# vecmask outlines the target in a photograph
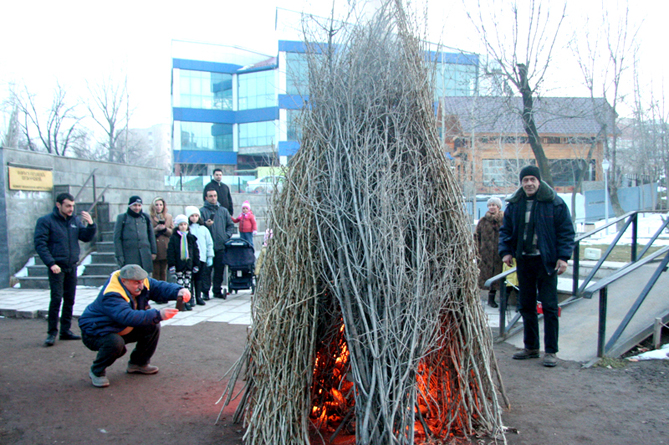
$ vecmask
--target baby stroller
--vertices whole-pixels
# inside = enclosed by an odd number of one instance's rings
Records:
[[[246,240],[239,238],[231,238],[225,244],[226,249],[223,258],[223,263],[227,266],[228,272],[228,292],[246,289],[251,289],[252,293],[255,293],[254,271],[255,265],[255,255],[253,246]]]

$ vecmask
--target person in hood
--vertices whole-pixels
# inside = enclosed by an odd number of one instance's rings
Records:
[[[82,338],[71,331],[71,322],[77,282],[77,265],[79,261],[80,248],[78,241],[89,242],[95,237],[96,227],[89,213],[82,211],[79,219],[74,214],[75,204],[73,195],[66,193],[60,193],[56,199],[56,205],[51,213],[38,219],[34,234],[34,244],[35,250],[48,269],[48,275],[51,294],[48,317],[48,333],[44,346],[53,346],[58,332],[58,318],[62,304],[62,313],[60,317],[60,340],[78,340]]]
[[[148,277],[148,273],[137,265],[131,264],[113,272],[95,300],[87,306],[79,319],[79,324],[84,345],[92,351],[97,351],[97,355],[89,371],[89,376],[93,385],[97,387],[106,387],[110,384],[106,374],[106,369],[127,352],[126,343],[137,343],[131,355],[125,372],[129,373],[150,375],[158,372],[158,367],[149,363],[157,347],[160,334],[160,322],[174,317],[179,311],[175,308],[152,309],[149,304],[150,299],[160,304],[182,297],[184,302],[189,302],[191,297],[190,292],[176,284],[155,280]]]
[[[193,276],[199,272],[199,260],[200,256],[196,237],[189,232],[188,218],[184,215],[177,215],[174,221],[176,228],[169,241],[167,252],[167,260],[170,273],[175,276],[177,284],[191,290]],[[184,304],[184,310],[191,310],[194,305],[195,301]],[[204,305],[204,301],[200,301],[200,305]],[[196,294],[197,300],[201,299]]]
[[[537,300],[542,302],[544,317],[544,342],[545,352],[543,364],[547,367],[553,367],[557,365],[558,339],[558,315],[557,276],[565,272],[574,249],[574,229],[569,210],[566,204],[549,185],[541,181],[540,170],[535,166],[530,165],[523,168],[520,173],[521,187],[509,198],[499,237],[499,254],[506,265],[511,267],[512,259],[516,258],[519,287],[520,313],[523,319],[524,331],[524,349],[513,355],[514,359],[524,359],[539,358],[539,335],[537,305]]]
[[[218,203],[216,191],[208,190],[206,196],[206,201],[204,206],[200,209],[200,213],[205,225],[209,229],[213,240],[214,246],[213,276],[212,281],[212,292],[214,297],[225,299],[228,293],[222,293],[222,287],[224,276],[225,267],[223,262],[223,258],[225,250],[225,244],[235,231],[235,226],[228,211]]]
[[[253,237],[257,234],[257,225],[255,217],[251,209],[249,201],[245,201],[242,205],[242,211],[237,218],[233,218],[233,222],[239,224],[239,233],[241,238],[249,242],[252,247],[254,247]]]
[[[210,269],[213,265],[214,253],[214,249],[213,240],[209,231],[201,217],[199,209],[193,206],[189,206],[184,210],[189,219],[189,230],[196,238],[200,257],[199,260],[199,271],[193,275],[193,281],[195,292],[195,296],[197,304],[202,305],[206,304],[204,300],[209,300],[209,290],[211,286],[211,274]]]
[[[153,262],[157,256],[157,246],[153,226],[149,216],[142,211],[142,199],[138,196],[131,196],[129,200],[127,212],[122,214],[118,215],[114,230],[114,238],[115,254],[118,265],[122,267],[128,264],[137,264],[151,275],[153,271]]]

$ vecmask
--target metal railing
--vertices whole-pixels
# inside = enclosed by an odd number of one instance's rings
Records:
[[[666,271],[669,263],[669,246],[664,247],[643,259],[646,254],[662,232],[669,226],[669,218],[665,219],[638,256],[638,213],[665,213],[649,211],[633,211],[612,220],[607,224],[575,238],[575,253],[572,269],[572,296],[558,305],[564,307],[582,298],[590,299],[595,292],[599,292],[598,358],[610,352],[658,279],[662,272]],[[665,253],[655,272],[646,285],[609,341],[605,346],[608,286],[644,265],[656,260]],[[595,265],[588,275],[579,286],[580,253],[580,242],[624,220],[624,223],[605,252]],[[630,261],[614,274],[591,285],[592,280],[630,226],[632,231]],[[516,314],[507,325],[506,320],[507,305],[506,284],[506,277],[515,272],[516,267],[488,279],[484,285],[489,288],[495,281],[500,281],[500,308],[499,337],[504,338],[516,332],[512,328],[520,318],[520,314]]]

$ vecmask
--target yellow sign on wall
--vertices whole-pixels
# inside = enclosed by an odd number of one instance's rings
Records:
[[[16,190],[41,191],[51,191],[53,188],[53,182],[52,171],[17,167],[8,167],[9,173],[9,190]]]

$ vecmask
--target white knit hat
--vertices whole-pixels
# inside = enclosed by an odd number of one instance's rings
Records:
[[[177,215],[174,220],[175,225],[178,227],[179,224],[184,223],[188,223],[188,219],[185,215],[181,214],[179,215]]]
[[[201,216],[200,212],[198,208],[194,206],[187,206],[185,209],[185,214],[189,219],[193,214],[197,214],[199,218]]]

